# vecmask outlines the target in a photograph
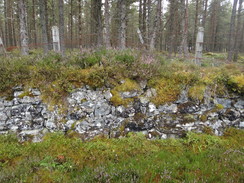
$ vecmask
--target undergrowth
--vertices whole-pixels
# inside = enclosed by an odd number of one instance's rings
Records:
[[[67,53],[67,57],[63,58],[58,54],[52,52],[44,56],[37,50],[33,50],[29,56],[20,56],[16,53],[6,57],[1,57],[0,72],[0,96],[11,96],[13,87],[17,85],[22,85],[26,88],[31,87],[39,88],[42,93],[42,97],[45,102],[52,104],[62,104],[65,97],[76,88],[84,85],[88,85],[94,88],[98,88],[104,86],[112,88],[115,96],[113,99],[116,105],[127,104],[128,102],[121,99],[119,93],[119,87],[122,80],[131,81],[138,84],[140,82],[145,80],[149,82],[149,87],[154,87],[157,91],[158,95],[150,99],[158,105],[163,103],[172,101],[177,98],[183,88],[189,88],[190,97],[195,100],[202,100],[204,91],[207,87],[213,94],[220,94],[224,95],[228,90],[243,96],[244,92],[243,63],[225,64],[223,60],[218,66],[207,65],[197,66],[192,64],[188,60],[168,59],[163,54],[155,52],[154,54],[144,53],[137,50],[126,50],[122,51],[116,50],[110,50],[100,49],[102,50],[90,51],[82,53],[75,51]],[[207,59],[212,56],[215,60],[215,56],[207,54]]]
[[[128,136],[120,139],[109,139],[102,137],[98,137],[92,140],[84,142],[77,138],[73,137],[71,138],[59,133],[46,135],[43,141],[39,143],[19,143],[14,135],[0,136],[0,182],[70,182],[139,182],[221,182],[225,183],[232,182],[243,182],[244,178],[243,171],[244,155],[244,130],[228,129],[225,133],[223,137],[219,137],[205,134],[188,133],[186,138],[180,139],[156,140],[147,140],[143,134],[128,134]]]

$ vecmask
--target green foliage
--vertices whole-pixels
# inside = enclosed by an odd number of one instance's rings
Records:
[[[135,60],[134,56],[128,53],[125,52],[121,54],[115,56],[115,61],[119,62],[124,64],[131,65]]]
[[[143,134],[139,133],[129,133],[127,137],[116,139],[109,139],[102,137],[98,137],[92,140],[84,142],[75,137],[68,137],[60,133],[46,135],[43,141],[39,143],[19,143],[13,135],[0,136],[0,182],[86,182],[169,182],[234,182],[232,181],[241,182],[243,179],[243,155],[244,130],[228,129],[222,137],[204,134],[188,133],[186,139],[151,140],[147,140]]]

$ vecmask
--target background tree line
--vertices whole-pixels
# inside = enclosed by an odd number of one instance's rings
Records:
[[[204,27],[205,31],[204,46],[204,51],[211,52],[228,52],[228,60],[236,60],[239,52],[244,52],[244,20],[242,4],[243,0],[236,0],[232,3],[228,0],[121,0],[2,0],[0,3],[0,35],[8,51],[19,46],[26,48],[24,52],[28,53],[28,48],[36,48],[43,47],[45,53],[52,49],[52,37],[51,27],[57,25],[60,31],[61,50],[79,48],[93,48],[100,47],[125,49],[126,48],[136,48],[154,50],[167,51],[170,56],[177,53],[187,56],[189,52],[194,52],[197,32],[199,26]]]

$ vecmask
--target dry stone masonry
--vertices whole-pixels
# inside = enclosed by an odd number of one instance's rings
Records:
[[[157,94],[155,89],[147,89],[143,86],[144,90],[143,94],[136,91],[119,93],[122,98],[135,98],[134,102],[126,106],[113,106],[110,100],[112,96],[110,89],[100,89],[94,90],[88,86],[78,89],[71,93],[67,99],[68,104],[67,111],[62,114],[57,107],[52,111],[48,110],[48,106],[41,101],[41,92],[37,89],[30,89],[29,95],[25,96],[22,87],[17,87],[13,88],[13,100],[8,100],[4,98],[0,98],[0,134],[13,133],[17,133],[21,141],[24,140],[40,141],[43,135],[48,132],[61,131],[65,133],[74,133],[79,134],[82,138],[87,139],[91,138],[97,135],[105,135],[109,137],[118,137],[123,136],[130,132],[142,132],[149,138],[175,138],[183,136],[188,131],[202,132],[207,129],[218,135],[222,135],[224,130],[228,127],[244,128],[244,99],[238,96],[225,98],[211,97],[206,94],[202,103],[192,101],[188,98],[186,90],[183,90],[178,100],[174,102],[158,106],[150,102],[150,97]]]

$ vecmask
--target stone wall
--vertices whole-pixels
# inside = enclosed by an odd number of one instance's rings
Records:
[[[0,134],[4,134],[12,132],[17,133],[21,140],[27,140],[30,138],[34,141],[40,141],[42,136],[47,132],[62,131],[66,133],[73,133],[75,132],[85,139],[91,138],[97,135],[103,134],[109,137],[119,137],[125,135],[129,132],[142,132],[149,138],[174,138],[184,136],[187,131],[191,131],[202,132],[207,130],[212,131],[217,135],[222,135],[225,128],[229,127],[244,128],[244,99],[238,96],[222,98],[205,95],[203,102],[192,101],[188,99],[187,91],[183,90],[178,100],[174,102],[158,106],[156,106],[148,99],[157,93],[154,89],[148,89],[144,86],[141,91],[121,92],[120,94],[122,98],[133,98],[134,102],[125,107],[123,106],[113,106],[110,100],[112,95],[109,89],[101,89],[93,90],[87,86],[72,92],[67,99],[68,106],[66,113],[60,114],[58,107],[52,111],[48,110],[48,106],[41,101],[41,92],[37,89],[30,89],[27,96],[25,96],[22,87],[17,87],[13,88],[13,100],[8,100],[4,98],[0,98]]]

